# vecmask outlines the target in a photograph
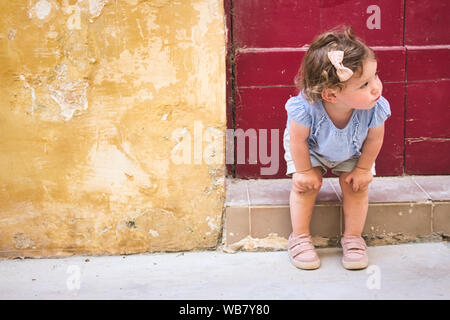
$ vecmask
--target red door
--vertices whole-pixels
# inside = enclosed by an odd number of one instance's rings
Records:
[[[450,33],[447,24],[450,19],[450,2],[445,0],[365,0],[357,1],[335,0],[225,0],[225,7],[228,17],[228,77],[227,86],[228,104],[227,117],[229,130],[237,136],[233,142],[228,140],[228,148],[234,148],[234,156],[227,166],[229,174],[239,178],[285,178],[286,166],[282,141],[286,120],[285,103],[289,97],[298,94],[292,82],[305,52],[305,46],[318,34],[341,24],[353,26],[356,34],[374,49],[379,59],[379,69],[384,88],[383,95],[390,101],[392,116],[387,120],[384,144],[376,162],[377,176],[393,176],[407,174],[450,174],[450,168],[450,50]]]

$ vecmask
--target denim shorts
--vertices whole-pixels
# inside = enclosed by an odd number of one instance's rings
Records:
[[[327,171],[327,168],[330,168],[332,173],[336,175],[340,175],[340,172],[351,172],[356,166],[359,160],[359,156],[354,156],[346,160],[342,161],[331,161],[317,154],[310,150],[310,159],[312,167],[321,167],[322,175],[325,175]],[[287,168],[286,175],[292,178],[292,174],[296,172],[295,166],[290,153],[289,140],[285,138],[283,141],[285,152],[284,158],[285,158],[287,164]],[[375,177],[375,162],[370,170]]]

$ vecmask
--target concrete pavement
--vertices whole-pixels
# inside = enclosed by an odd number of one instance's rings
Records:
[[[232,254],[219,251],[204,251],[177,253],[159,253],[122,256],[79,256],[55,259],[0,260],[0,299],[201,299],[276,299],[450,299],[450,244],[446,242],[437,242],[368,247],[370,265],[366,270],[352,271],[345,270],[341,264],[341,248],[317,249],[322,264],[319,269],[311,271],[298,270],[290,264],[286,251],[264,252],[239,252]]]

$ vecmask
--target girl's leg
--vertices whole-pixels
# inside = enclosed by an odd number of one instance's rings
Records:
[[[345,179],[349,173],[342,173],[339,179],[343,195],[343,204],[345,224],[345,228],[344,235],[341,239],[341,243],[343,250],[342,262],[344,267],[349,270],[362,269],[367,267],[369,262],[366,249],[367,247],[365,242],[361,235],[365,224],[368,208],[368,187],[353,193],[352,186],[345,183]]]
[[[290,195],[290,211],[293,233],[294,237],[303,234],[311,234],[309,229],[312,213],[314,208],[316,197],[319,192],[320,188],[316,190],[310,190],[306,192],[300,192],[293,183],[292,189]],[[322,181],[322,172],[320,167],[314,167],[313,170],[315,174],[319,177],[320,181]]]
[[[345,183],[345,179],[349,173],[342,172],[339,178],[339,180],[343,195],[343,204],[345,227],[344,236],[361,236],[365,223],[367,215],[368,207],[368,186],[364,189],[357,192],[353,192],[351,184]]]

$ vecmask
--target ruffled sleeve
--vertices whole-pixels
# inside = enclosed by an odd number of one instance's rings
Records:
[[[391,116],[391,112],[389,103],[384,97],[380,97],[375,106],[374,105],[374,110],[371,118],[369,124],[369,128],[377,127],[378,126],[382,125],[387,118]]]
[[[291,119],[304,126],[311,127],[311,115],[308,113],[306,103],[305,101],[297,96],[298,97],[293,97],[288,100],[285,106],[288,116],[288,120]]]

